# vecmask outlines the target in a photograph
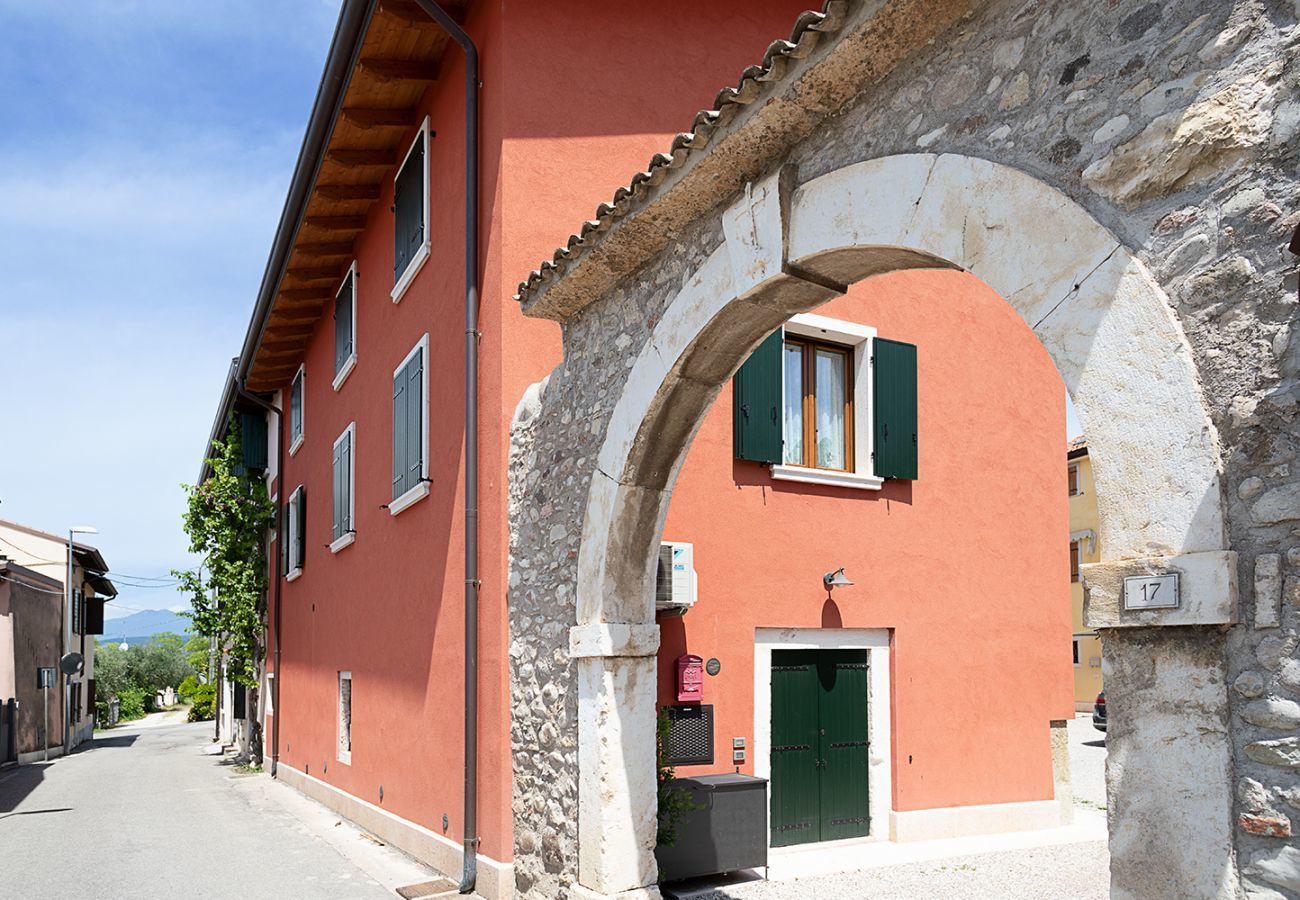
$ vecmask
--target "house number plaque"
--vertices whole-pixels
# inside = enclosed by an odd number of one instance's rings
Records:
[[[1180,607],[1179,584],[1178,574],[1174,573],[1156,576],[1141,576],[1124,578],[1124,609],[1129,610],[1162,609],[1175,609]]]

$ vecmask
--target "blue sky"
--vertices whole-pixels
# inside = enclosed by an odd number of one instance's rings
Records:
[[[188,2],[184,0],[0,0],[0,105],[7,121],[0,135],[0,257],[8,282],[0,298],[3,374],[0,456],[0,517],[57,532],[80,523],[98,527],[97,542],[114,570],[156,577],[190,562],[179,526],[184,500],[179,484],[193,481],[229,360],[240,346],[337,16],[338,0]],[[185,601],[169,589],[123,589],[116,612],[177,606]]]

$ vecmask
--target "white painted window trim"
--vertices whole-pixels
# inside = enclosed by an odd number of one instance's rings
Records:
[[[268,465],[263,477],[269,493],[273,485],[277,486],[275,492],[278,496],[279,458],[278,446],[283,437],[283,422],[284,410],[282,390],[276,390],[272,396],[271,402],[274,407],[282,412],[276,419],[276,428],[267,427],[267,436]]]
[[[874,405],[872,401],[874,382],[873,344],[878,331],[873,327],[813,314],[800,314],[791,318],[784,327],[784,333],[845,345],[851,349],[854,380],[854,472],[844,472],[782,463],[771,465],[772,479],[865,490],[881,490],[885,480],[874,474]],[[781,403],[785,398],[784,367],[782,363]]]
[[[350,670],[338,671],[338,682],[336,686],[336,757],[339,762],[350,765],[352,756],[351,751],[341,749],[342,739],[342,682],[346,679],[349,683],[349,738],[351,738],[351,721],[353,717],[353,693],[352,674]]]
[[[423,354],[421,381],[422,400],[421,405],[421,481],[387,504],[390,515],[395,516],[429,494],[429,398],[428,389],[430,361],[429,356],[429,335],[426,331],[392,372],[394,380],[418,351]]]
[[[1077,634],[1072,637],[1072,647],[1073,667],[1077,669],[1083,667],[1081,663],[1083,657],[1080,642],[1080,638]]]
[[[305,363],[300,365],[291,382],[290,387],[289,419],[290,423],[290,434],[291,442],[288,450],[289,456],[294,456],[303,444],[305,439]],[[300,410],[301,429],[295,437],[293,433],[293,426],[292,401],[295,384],[301,384]]]
[[[351,422],[333,443],[331,455],[346,438],[349,442],[349,462],[347,476],[349,488],[348,530],[330,543],[329,547],[331,554],[335,554],[354,543],[356,536],[355,507],[356,494],[355,473],[356,443],[355,435],[356,431],[355,422]]]
[[[333,391],[337,392],[355,367],[357,360],[357,344],[358,274],[357,263],[355,259],[350,266],[346,275],[335,293],[335,301],[336,305],[338,295],[350,279],[352,285],[351,298],[351,312],[350,319],[352,332],[351,337],[352,350],[348,357],[335,375],[332,384]]]
[[[797,628],[755,628],[754,660],[753,759],[755,776],[771,780],[771,667],[773,650],[800,649],[868,649],[868,698],[869,758],[868,781],[870,835],[854,841],[888,841],[890,837],[892,785],[892,751],[890,727],[892,704],[890,676],[890,634],[888,629],[845,628],[841,629]],[[821,844],[800,844],[772,852],[805,850]],[[771,850],[771,830],[769,826],[767,836],[768,846]]]
[[[393,304],[398,303],[430,255],[431,251],[430,206],[430,159],[431,155],[430,132],[430,118],[426,116],[394,175],[394,185],[415,147],[419,142],[422,134],[425,149],[423,173],[422,207],[424,239],[419,249],[402,274],[397,280],[390,294]]]
[[[297,543],[300,513],[298,511],[303,490],[303,486],[299,485],[291,494],[286,507],[285,540],[289,542],[289,548],[288,552],[292,554]],[[291,566],[284,579],[289,582],[293,581],[302,576],[304,560],[298,560],[297,566]]]

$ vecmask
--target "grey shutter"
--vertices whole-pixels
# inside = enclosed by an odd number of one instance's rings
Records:
[[[406,367],[402,367],[394,377],[393,388],[393,438],[392,499],[396,499],[406,491],[406,432],[408,393],[406,387]]]
[[[279,551],[282,574],[286,575],[291,570],[289,545],[290,541],[288,518],[291,513],[291,508],[288,503],[282,503],[278,512],[279,518],[276,535],[279,546]]]
[[[302,431],[302,377],[298,374],[291,384],[290,413],[290,438],[292,442]]]
[[[343,500],[341,509],[342,529],[344,533],[352,532],[355,528],[352,519],[352,496],[354,488],[353,479],[353,431],[348,431],[344,443],[341,464],[343,487]]]
[[[425,138],[422,131],[396,179],[394,201],[394,237],[395,243],[394,272],[394,285],[399,280],[424,240],[424,142]]]
[[[918,478],[918,379],[916,346],[901,342],[878,338],[874,342],[875,474],[880,477],[914,480]]]
[[[734,454],[736,458],[766,463],[779,463],[782,459],[781,377],[783,329],[778,329],[759,345],[738,371],[733,379],[734,391],[733,429]]]
[[[306,493],[305,486],[298,488],[299,494],[297,517],[297,530],[294,550],[297,567],[305,567],[306,527]]]
[[[337,540],[342,534],[344,530],[343,518],[344,484],[345,476],[342,463],[343,442],[341,441],[334,445],[332,453],[332,540]]]
[[[421,481],[423,474],[423,422],[426,400],[423,394],[423,371],[424,367],[423,352],[422,348],[416,352],[408,366],[407,382],[406,473],[406,485],[408,490],[418,485]]]
[[[335,370],[336,376],[342,369],[344,364],[353,352],[353,303],[354,281],[350,273],[336,297],[334,317],[335,325]]]

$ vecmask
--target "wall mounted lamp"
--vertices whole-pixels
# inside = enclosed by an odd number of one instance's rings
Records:
[[[844,567],[841,567],[833,572],[826,573],[823,577],[823,584],[829,594],[835,587],[844,586],[851,586],[855,584],[844,575]]]

